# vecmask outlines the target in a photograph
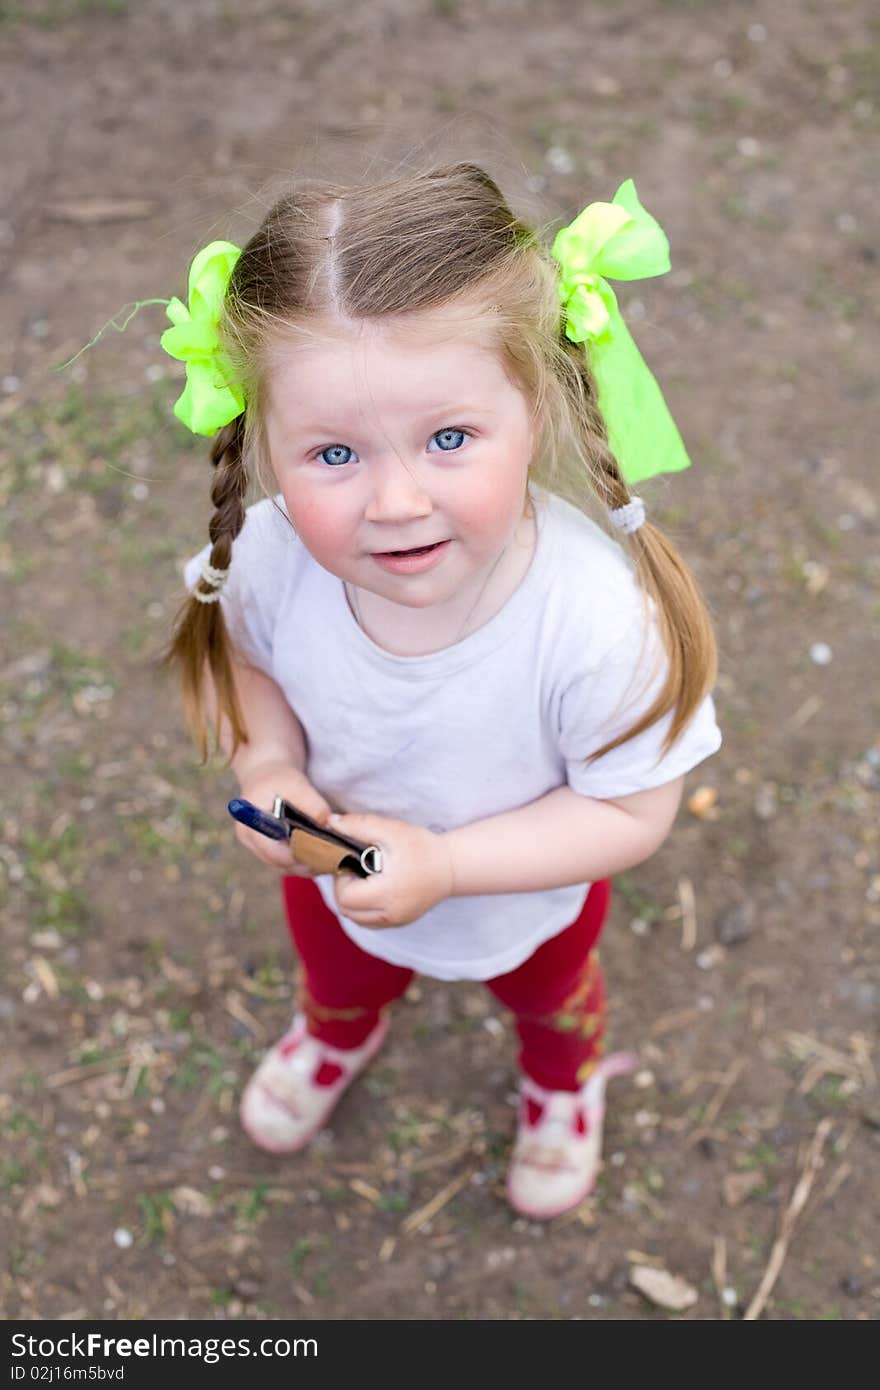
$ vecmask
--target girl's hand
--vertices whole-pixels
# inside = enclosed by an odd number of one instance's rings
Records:
[[[368,814],[331,815],[328,827],[383,850],[383,870],[364,879],[345,872],[336,875],[334,881],[335,900],[339,911],[358,925],[377,929],[403,926],[415,920],[453,894],[454,884],[451,860],[445,836],[416,825]]]
[[[326,824],[331,811],[330,805],[312,785],[300,769],[286,762],[261,763],[241,779],[241,795],[259,808],[271,813],[275,796],[280,795],[321,824]],[[235,832],[240,842],[259,859],[275,869],[303,877],[315,877],[317,871],[295,859],[288,843],[272,840],[236,821]]]

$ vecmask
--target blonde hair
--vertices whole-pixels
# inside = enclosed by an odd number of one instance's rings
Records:
[[[272,347],[284,336],[317,320],[403,320],[429,310],[462,308],[489,335],[510,375],[530,401],[541,428],[529,476],[590,516],[597,506],[610,510],[625,506],[631,497],[610,447],[586,353],[566,338],[558,296],[556,264],[534,230],[512,213],[494,180],[482,168],[464,161],[359,187],[310,182],[279,199],[241,252],[227,290],[221,335],[248,404],[245,414],[217,432],[210,451],[213,465],[210,565],[223,569],[230,564],[233,542],[243,525],[251,471],[258,475],[265,452],[263,421],[267,372]],[[716,653],[711,622],[694,577],[669,539],[648,522],[620,541],[629,553],[647,605],[653,607],[667,658],[666,680],[650,707],[632,727],[587,756],[591,762],[673,712],[663,752],[674,743],[715,681]],[[182,607],[166,658],[180,667],[187,718],[206,757],[205,674],[210,671],[216,695],[218,737],[221,720],[229,722],[233,753],[249,737],[235,691],[230,644],[220,603],[202,603],[191,596]]]

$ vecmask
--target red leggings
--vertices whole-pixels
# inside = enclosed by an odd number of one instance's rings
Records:
[[[577,920],[541,946],[517,969],[484,982],[493,995],[513,1011],[521,1044],[519,1066],[538,1084],[550,1090],[576,1090],[585,1081],[603,1052],[605,993],[596,947],[610,902],[610,880],[594,882]],[[415,972],[386,962],[362,950],[347,936],[311,879],[286,874],[281,881],[290,932],[302,966],[298,998],[311,1034],[338,1048],[357,1048],[375,1027],[381,1012],[405,991]]]

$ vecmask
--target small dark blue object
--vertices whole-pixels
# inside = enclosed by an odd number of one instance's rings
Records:
[[[279,819],[255,806],[245,799],[235,798],[228,803],[228,811],[239,822],[270,838],[287,842],[290,837],[290,827]]]

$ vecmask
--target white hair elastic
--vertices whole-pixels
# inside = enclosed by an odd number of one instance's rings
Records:
[[[209,587],[212,592],[205,592],[195,588],[192,592],[196,600],[203,603],[211,603],[219,601],[222,589],[229,575],[229,568],[218,568],[211,566],[206,560],[201,563],[200,572],[203,583]]]
[[[610,511],[610,519],[615,528],[625,533],[632,533],[639,529],[645,521],[646,515],[644,503],[640,497],[633,497],[627,505]]]

